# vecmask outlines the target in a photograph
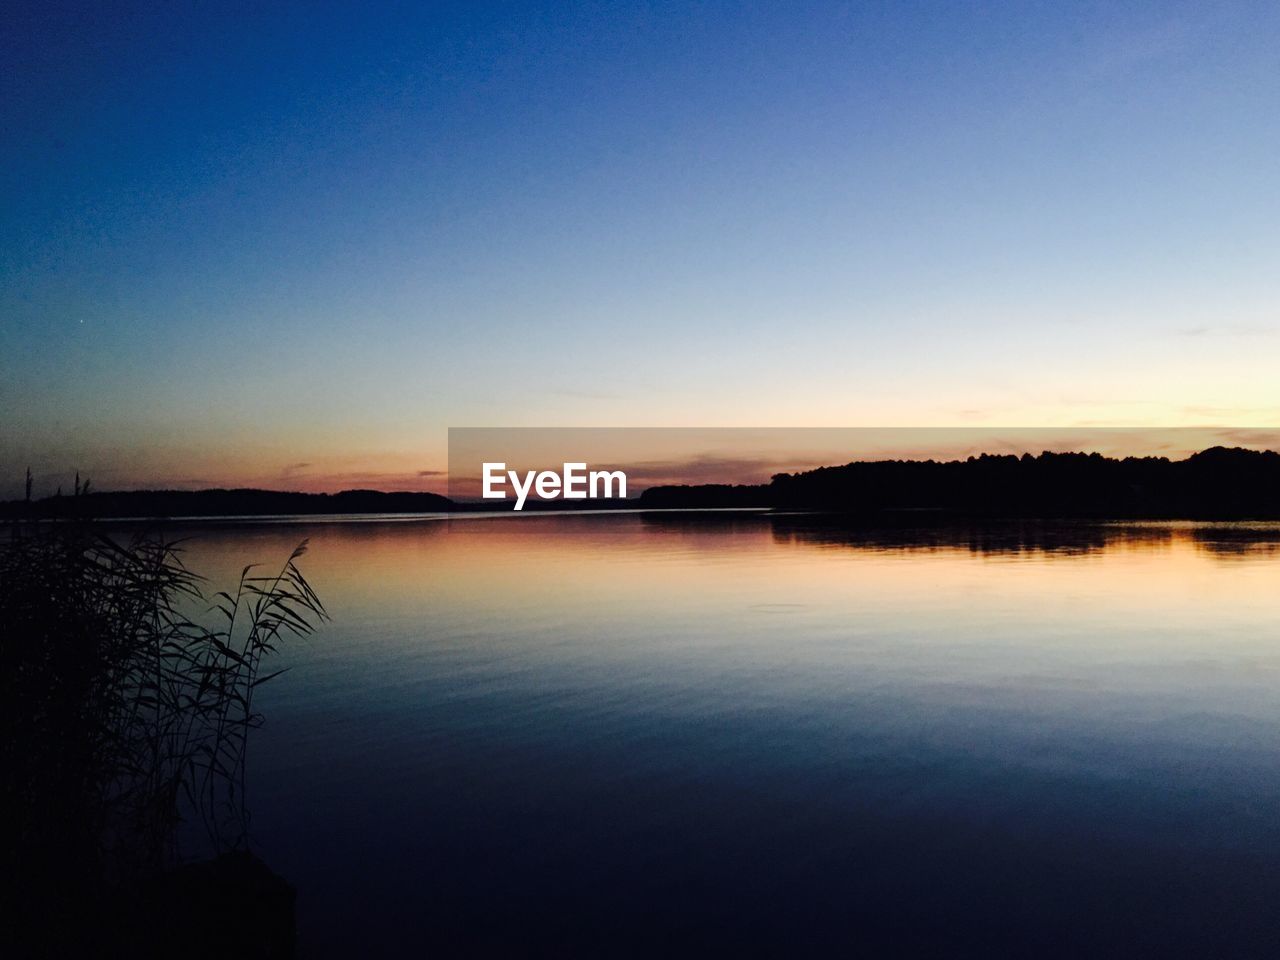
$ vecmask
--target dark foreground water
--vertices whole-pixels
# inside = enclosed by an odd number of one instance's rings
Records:
[[[267,724],[251,742],[250,793],[258,852],[296,885],[304,956],[438,955],[795,954],[902,956],[1273,956],[1280,947],[1280,527],[1079,526],[856,532],[791,517],[619,515],[201,527],[188,559],[223,583],[250,559],[278,560],[304,535],[313,547],[303,566],[335,617],[314,639],[283,654],[292,671],[261,690]]]

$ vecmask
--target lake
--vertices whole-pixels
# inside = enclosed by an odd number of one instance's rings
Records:
[[[1280,533],[1277,525],[1009,525],[856,530],[798,515],[628,513],[201,525],[186,529],[188,563],[223,586],[250,560],[280,563],[298,540],[311,538],[302,567],[334,617],[313,639],[292,644],[277,659],[292,670],[260,690],[266,724],[251,740],[249,786],[256,851],[297,887],[302,955],[783,953],[905,955],[1274,955],[1280,944]]]

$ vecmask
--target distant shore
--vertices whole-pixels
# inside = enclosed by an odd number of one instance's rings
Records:
[[[1280,452],[1214,447],[1178,461],[1155,457],[1114,459],[1095,454],[1046,452],[1038,456],[984,455],[955,461],[913,460],[859,461],[792,474],[777,474],[766,484],[671,485],[651,487],[632,500],[529,500],[525,510],[692,510],[757,509],[833,513],[868,521],[971,519],[1260,520],[1280,519]],[[0,503],[0,519],[153,519],[486,512],[510,512],[511,502],[457,501],[436,493],[351,490],[331,494],[244,489],[211,489],[194,491],[148,490],[86,493]]]

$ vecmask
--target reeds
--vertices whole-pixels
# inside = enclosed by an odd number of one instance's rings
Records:
[[[183,564],[180,544],[145,534],[120,542],[84,523],[17,529],[0,549],[0,702],[7,731],[4,738],[5,800],[18,816],[13,869],[29,872],[58,857],[81,866],[90,853],[98,876],[155,872],[177,860],[177,827],[184,819],[202,823],[215,853],[247,848],[249,840],[245,774],[249,732],[263,721],[254,705],[256,689],[282,671],[263,672],[264,663],[287,636],[308,636],[327,613],[296,564],[306,551],[305,540],[278,569],[266,574],[254,565],[245,567],[234,590],[205,595],[203,579]]]

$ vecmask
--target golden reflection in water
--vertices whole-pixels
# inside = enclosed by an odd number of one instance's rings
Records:
[[[434,929],[460,909],[526,902],[532,890],[622,890],[624,903],[643,903],[649,889],[675,890],[711,863],[700,903],[770,882],[762,914],[787,901],[837,917],[856,902],[873,918],[918,898],[930,911],[977,887],[955,916],[994,931],[1019,910],[1063,918],[1054,931],[1087,925],[1104,909],[1143,930],[1194,910],[1205,892],[1236,910],[1230,924],[1271,922],[1280,804],[1280,528],[1051,525],[865,531],[795,517],[616,514],[198,528],[189,562],[222,584],[248,559],[279,560],[305,535],[313,546],[302,566],[335,616],[311,641],[286,645],[279,658],[295,670],[262,689],[266,726],[255,734],[254,823],[285,875],[299,878],[303,929],[324,930],[327,943],[350,933],[353,899],[404,906],[382,929]],[[664,868],[646,876],[655,847],[672,852]],[[1169,901],[1170,877],[1182,877],[1182,900]],[[494,885],[512,877],[511,895],[493,897]]]
[[[600,646],[682,616],[702,620],[702,633],[757,633],[751,617],[770,615],[776,640],[792,629],[838,630],[842,625],[913,625],[916,637],[957,641],[1019,621],[1028,642],[1069,636],[1082,643],[1104,627],[1111,645],[1160,644],[1167,650],[1193,643],[1220,648],[1238,639],[1231,628],[1277,624],[1276,633],[1254,630],[1255,642],[1268,647],[1280,633],[1280,591],[1276,591],[1280,525],[1005,525],[988,527],[864,530],[796,517],[631,514],[494,517],[408,522],[263,525],[199,528],[188,548],[192,565],[224,584],[247,559],[274,561],[305,536],[312,542],[303,567],[336,616],[357,623],[361,617],[421,617],[425,625],[446,614],[454,624],[471,618],[480,627],[543,620],[562,620],[572,633],[589,627]]]

